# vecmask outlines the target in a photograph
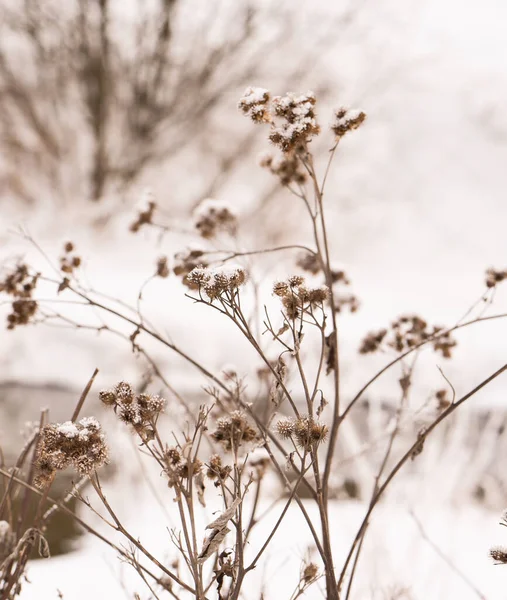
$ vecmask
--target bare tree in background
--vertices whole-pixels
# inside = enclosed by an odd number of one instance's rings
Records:
[[[216,174],[212,175],[210,186],[245,153],[256,135],[251,133],[232,149],[209,148],[210,133],[217,120],[212,119],[224,94],[256,79],[266,68],[266,60],[274,49],[293,42],[294,27],[287,13],[261,7],[253,0],[233,4],[218,0],[204,3],[191,0],[133,0],[127,5],[116,0],[7,0],[0,5],[0,197],[8,195],[32,204],[46,193],[59,203],[84,197],[97,201],[110,191],[117,191],[138,180],[147,168],[161,164],[196,143],[214,153]],[[298,80],[329,38],[328,22],[328,33],[315,32],[315,42],[305,56],[296,57],[284,77]]]

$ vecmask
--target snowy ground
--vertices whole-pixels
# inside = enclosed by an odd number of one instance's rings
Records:
[[[473,600],[481,596],[490,600],[503,600],[505,596],[505,568],[493,565],[487,554],[492,541],[503,542],[496,514],[473,508],[444,508],[436,506],[410,507],[401,504],[382,507],[376,513],[362,557],[362,568],[358,570],[353,597],[357,600],[379,600],[396,598],[411,600],[438,599]],[[31,563],[28,574],[31,584],[24,587],[21,600],[57,599],[58,589],[66,600],[83,600],[93,597],[109,599],[126,597],[125,590],[143,592],[143,584],[130,567],[121,563],[99,542],[89,540],[83,549],[65,556]],[[257,600],[263,587],[267,598],[288,599],[297,583],[301,565],[309,556],[316,557],[307,551],[311,543],[311,538],[295,507],[295,515],[283,522],[265,557],[248,582],[246,598]],[[136,507],[137,531],[143,543],[158,555],[174,556],[161,512],[143,505]],[[339,503],[331,508],[337,564],[343,559],[347,546],[360,521],[365,506],[353,503]],[[254,534],[251,544],[252,554],[259,547],[283,506],[279,504]],[[322,581],[306,592],[309,599],[324,598]],[[423,526],[424,537],[411,514],[411,510]],[[317,516],[312,506],[308,506],[309,515]]]

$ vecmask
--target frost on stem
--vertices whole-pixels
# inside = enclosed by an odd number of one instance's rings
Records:
[[[41,430],[40,440],[35,464],[36,468],[35,485],[41,488],[51,481],[56,471],[62,470],[69,466],[73,466],[80,475],[88,475],[108,461],[108,451],[99,422],[93,417],[82,418],[78,423],[69,421],[61,424],[56,423],[47,425]]]
[[[203,199],[193,212],[194,224],[196,229],[203,238],[208,239],[215,237],[220,232],[225,232],[231,235],[235,235],[237,230],[238,222],[236,213],[229,203],[211,198]]]
[[[452,339],[450,332],[439,333],[445,328],[438,326],[429,327],[426,321],[416,315],[404,315],[393,322],[389,331],[385,329],[369,333],[363,340],[359,349],[360,354],[373,353],[381,349],[384,345],[394,349],[400,353],[408,351],[433,338],[435,338],[432,343],[435,352],[440,352],[444,358],[451,358],[451,351],[458,343]]]
[[[206,294],[211,301],[228,294],[234,293],[238,288],[246,283],[247,279],[246,271],[240,266],[230,265],[225,265],[211,269],[206,267],[197,267],[190,272],[187,277],[188,281]]]
[[[159,415],[165,407],[166,401],[158,395],[146,394],[147,393],[136,394],[130,384],[126,382],[119,382],[115,387],[110,390],[104,390],[99,393],[100,400],[107,406],[112,406],[115,412],[122,421],[132,426],[144,441],[149,441],[153,436],[154,426]]]

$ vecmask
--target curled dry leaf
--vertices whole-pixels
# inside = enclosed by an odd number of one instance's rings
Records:
[[[239,496],[229,507],[226,511],[223,512],[221,516],[219,516],[216,520],[211,523],[207,525],[206,529],[221,529],[225,527],[230,519],[232,518],[235,512],[241,501]]]
[[[225,527],[221,529],[213,529],[211,533],[204,541],[202,550],[198,557],[198,562],[203,563],[209,558],[216,552],[230,530],[228,527]]]

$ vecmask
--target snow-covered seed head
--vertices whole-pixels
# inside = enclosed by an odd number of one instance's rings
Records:
[[[246,115],[250,117],[255,123],[267,123],[271,121],[271,116],[268,105],[270,98],[270,94],[268,90],[260,87],[247,87],[238,104],[238,108]]]
[[[56,471],[61,470],[71,465],[77,470],[80,475],[88,475],[108,461],[108,451],[99,422],[93,417],[86,417],[77,422],[70,421],[60,424],[56,423],[47,425],[41,430],[41,434],[36,461],[37,472],[34,483],[39,487],[43,487],[52,480]]]
[[[278,96],[273,99],[272,103],[275,114],[283,120],[279,126],[273,126],[269,138],[272,143],[278,147],[285,153],[297,150],[302,147],[312,139],[312,137],[319,134],[320,128],[317,122],[314,108],[316,103],[315,95],[311,92],[299,95],[292,93],[288,93],[284,96]]]
[[[162,256],[157,259],[156,266],[156,276],[163,278],[167,278],[170,274],[170,270],[168,264],[168,259],[166,256]]]
[[[498,270],[493,268],[489,268],[486,272],[486,276],[485,281],[487,288],[493,288],[499,283],[507,279],[507,270]]]
[[[181,460],[181,454],[178,448],[174,447],[171,447],[166,450],[166,454],[165,454],[167,462],[171,465],[177,465]]]
[[[282,185],[288,185],[294,182],[300,185],[304,184],[307,179],[306,173],[302,167],[296,152],[288,152],[275,157],[272,153],[263,153],[259,159],[259,163],[261,167],[269,169],[271,173],[279,178]]]
[[[203,238],[208,239],[215,237],[220,232],[225,232],[231,235],[235,235],[238,225],[238,220],[236,212],[229,203],[209,198],[201,201],[194,211],[193,216],[195,228]]]
[[[278,281],[273,284],[273,293],[278,296],[280,297],[284,297],[288,295],[289,293],[289,285],[284,281]]]
[[[212,301],[224,294],[233,292],[246,283],[248,279],[247,273],[241,266],[235,265],[223,265],[212,269],[208,268],[197,268],[190,272],[187,279],[193,284],[206,293],[207,297]]]
[[[117,384],[112,390],[104,390],[99,393],[99,397],[105,405],[113,407],[115,412],[122,421],[134,427],[136,432],[141,435],[143,439],[150,435],[148,429],[152,429],[159,415],[163,410],[166,404],[166,400],[157,395],[144,393],[136,394],[133,388],[129,383],[122,381]]]
[[[334,132],[337,139],[339,139],[347,133],[360,127],[366,118],[366,114],[364,112],[357,110],[349,110],[344,108],[340,108],[335,111],[335,117],[331,127],[332,131]]]
[[[498,564],[507,564],[507,548],[503,546],[498,546],[490,549],[490,554],[491,558]]]

